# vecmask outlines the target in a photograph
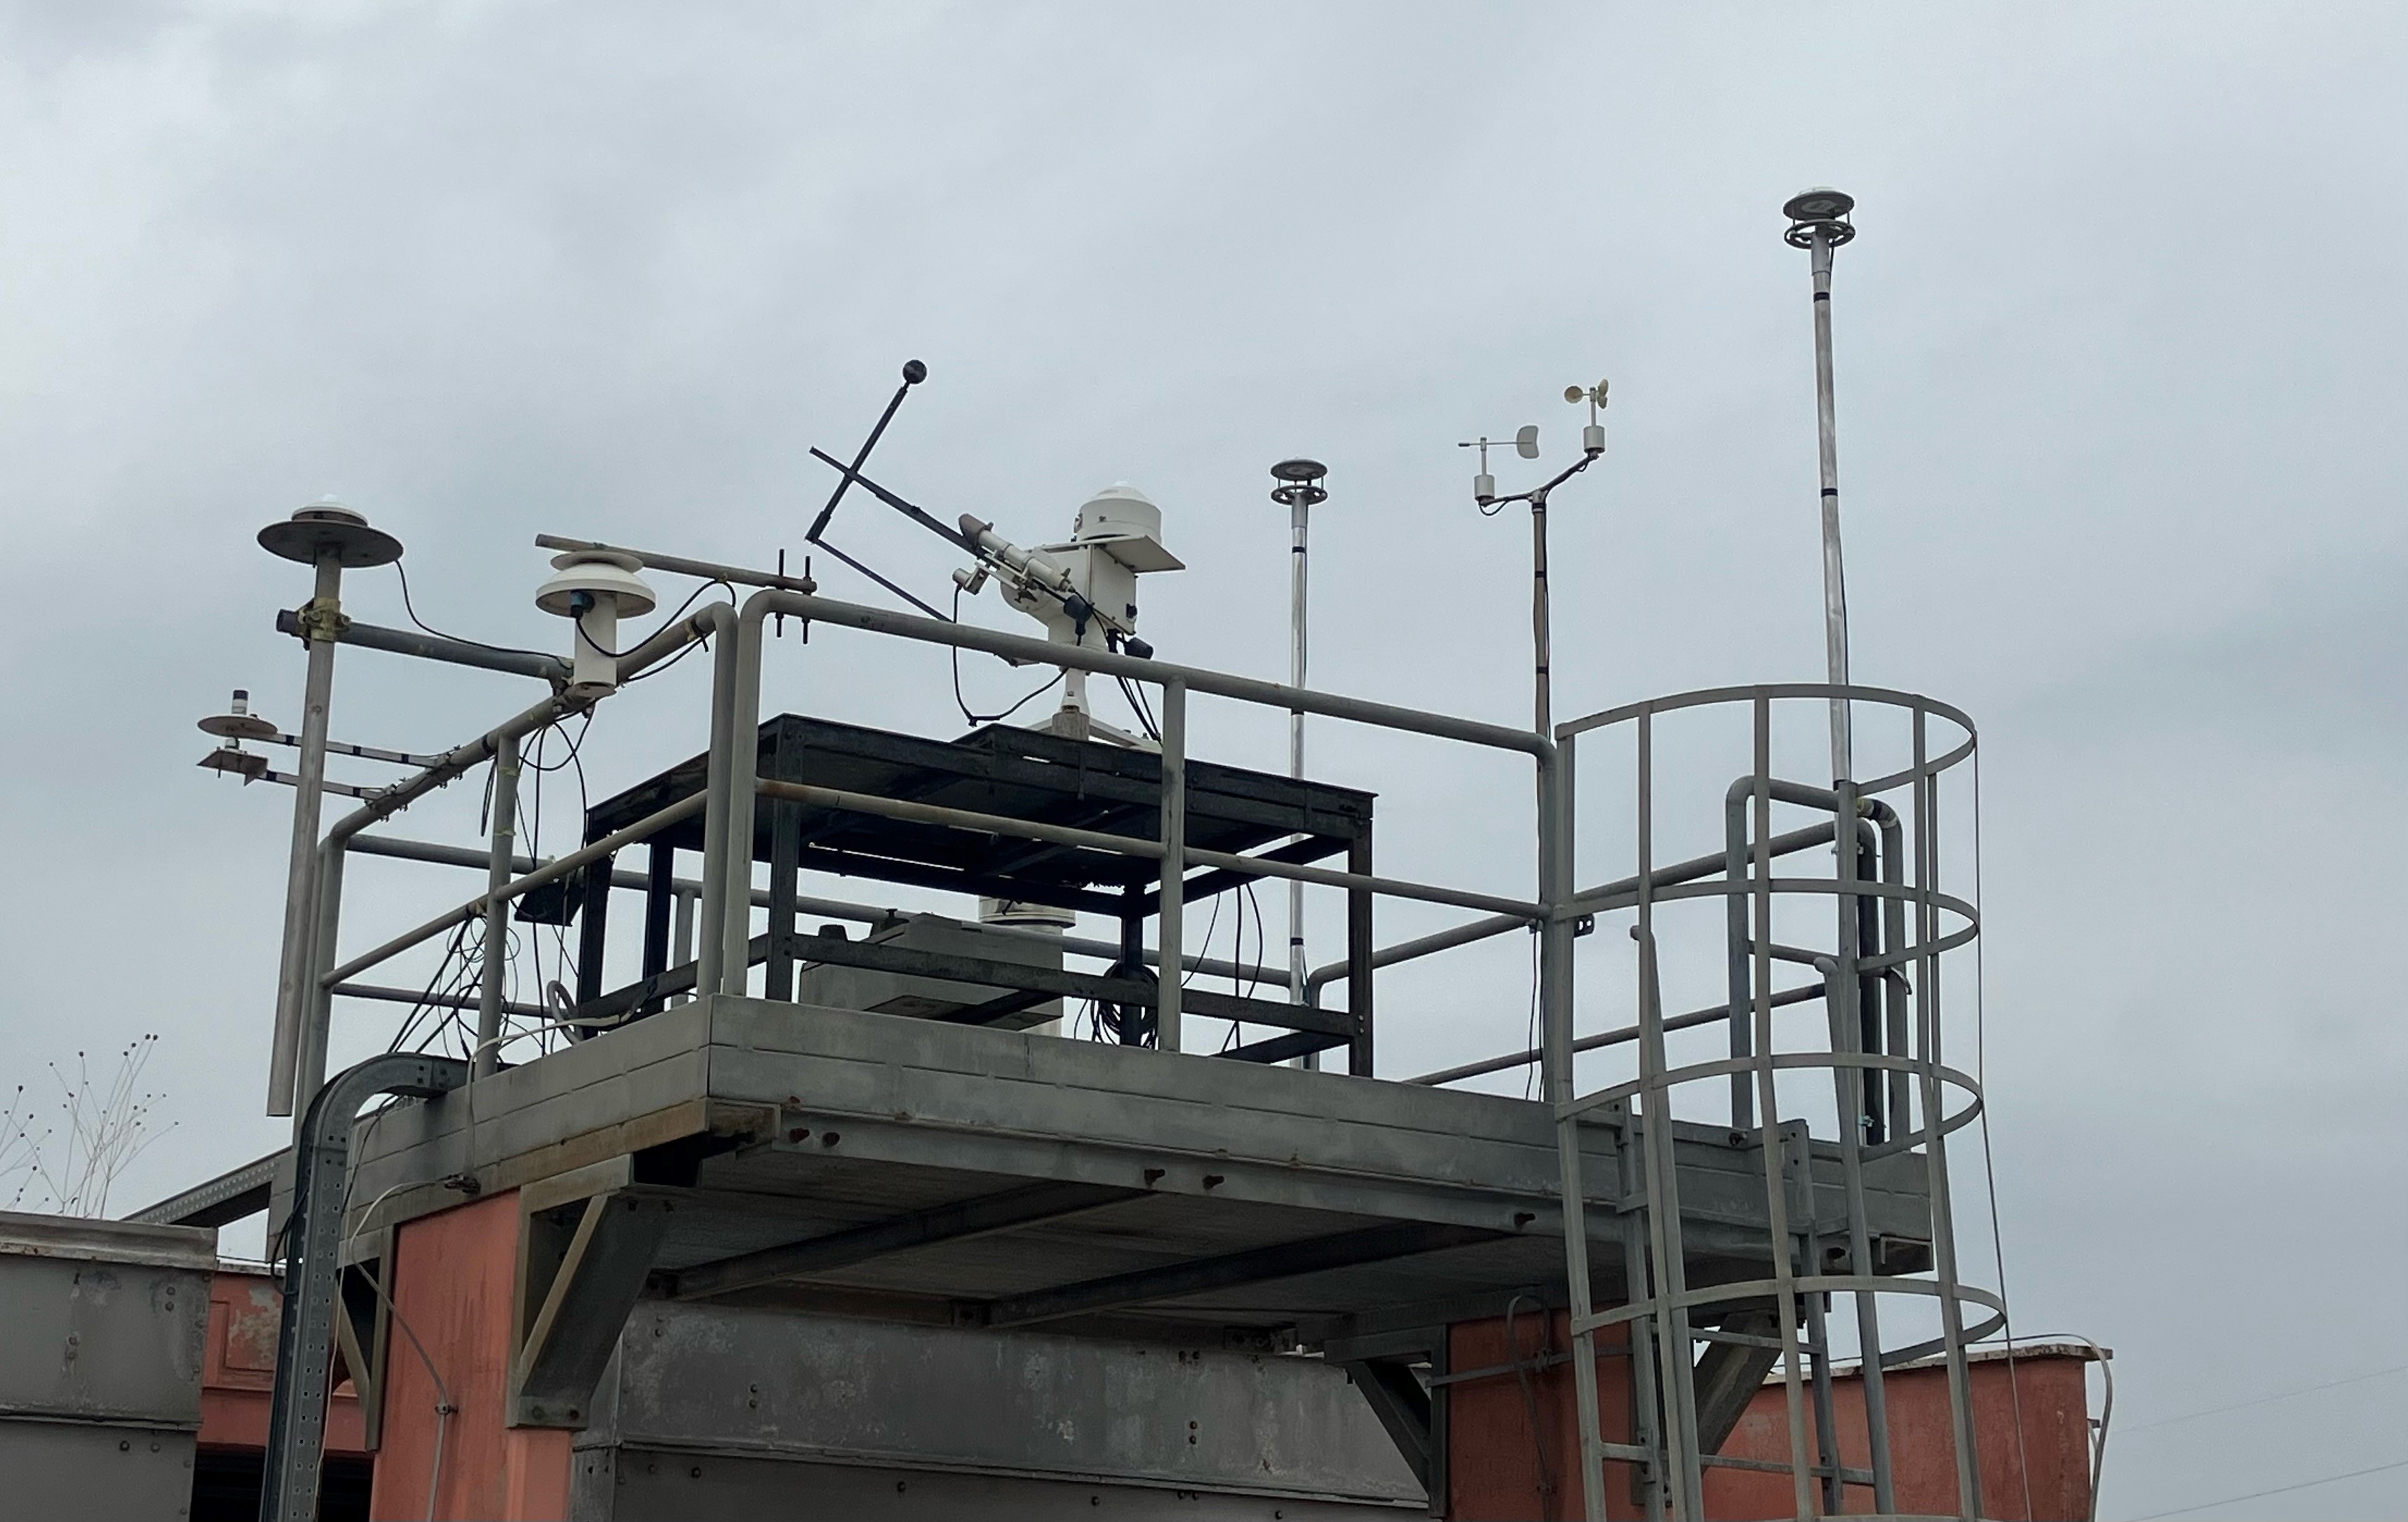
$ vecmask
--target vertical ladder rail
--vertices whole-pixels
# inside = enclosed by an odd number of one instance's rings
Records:
[[[1668,1494],[1664,1480],[1661,1391],[1656,1364],[1658,1349],[1651,1326],[1633,1321],[1625,1324],[1631,1363],[1632,1442],[1649,1453],[1637,1476],[1642,1507],[1650,1522],[1659,1522],[1667,1515]],[[1622,1216],[1626,1298],[1638,1301],[1650,1282],[1649,1251],[1650,1232],[1644,1211],[1625,1210]],[[1643,1155],[1636,1125],[1626,1105],[1623,1136],[1621,1181],[1624,1197],[1643,1196],[1647,1187],[1643,1175]]]
[[[1566,737],[1552,755],[1539,758],[1540,897],[1550,911],[1541,930],[1542,1075],[1545,1094],[1555,1120],[1577,1416],[1581,1429],[1580,1460],[1584,1515],[1588,1522],[1605,1522],[1603,1456],[1598,1444],[1599,1412],[1592,1297],[1578,1116],[1572,1111],[1573,1087],[1570,921],[1564,907],[1572,895],[1572,741]]]
[[[1916,1062],[1921,1079],[1926,1165],[1934,1236],[1932,1259],[1938,1283],[1960,1511],[1967,1520],[1981,1515],[1982,1497],[1966,1359],[1945,1150],[1940,1070],[1942,1060],[1938,953],[1932,947],[1937,937],[1938,808],[1936,779],[1927,774],[1926,713],[1918,704],[1913,718],[1916,853],[1915,880],[1916,937],[1921,974],[1915,992],[1920,1028]]]
[[[1653,919],[1653,862],[1652,712],[1643,709],[1637,717],[1637,922],[1641,1064],[1644,1108],[1642,1135],[1648,1184],[1647,1209],[1655,1262],[1652,1322],[1657,1334],[1659,1379],[1662,1385],[1667,1482],[1671,1512],[1684,1522],[1702,1518],[1701,1479],[1695,1400],[1694,1350],[1689,1314],[1670,1088],[1662,1078],[1667,1067]]]
[[[1786,1145],[1779,1139],[1780,1117],[1772,1053],[1770,947],[1773,942],[1771,910],[1770,699],[1759,693],[1752,703],[1754,870],[1749,896],[1756,924],[1753,938],[1753,1047],[1759,1150],[1764,1161],[1768,1197],[1768,1235],[1770,1240],[1783,1353],[1784,1403],[1796,1515],[1803,1522],[1814,1513],[1808,1468],[1803,1401],[1801,1398],[1797,1297],[1790,1258],[1791,1230],[1787,1217]],[[1811,1155],[1807,1159],[1807,1216],[1811,1228],[1813,1202]],[[1828,1423],[1818,1423],[1818,1430],[1828,1435]],[[1818,1267],[1808,1261],[1807,1273]]]
[[[1856,950],[1856,852],[1854,839],[1858,798],[1852,781],[1835,782],[1834,820],[1840,931],[1835,958],[1816,960],[1824,975],[1841,1156],[1851,1273],[1861,1278],[1874,1274],[1861,1153],[1864,1143],[1866,1069],[1846,1060],[1860,1053],[1860,995]],[[1859,1346],[1859,1375],[1877,1512],[1886,1515],[1896,1511],[1877,1294],[1859,1288],[1854,1295]]]

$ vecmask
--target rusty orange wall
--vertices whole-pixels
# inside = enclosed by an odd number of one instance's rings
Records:
[[[1576,1410],[1570,1367],[1561,1363],[1532,1377],[1529,1387],[1555,1494],[1551,1505],[1540,1484],[1540,1453],[1521,1383],[1510,1374],[1450,1387],[1446,1515],[1459,1522],[1529,1522],[1583,1515]],[[2083,1362],[2052,1356],[2016,1360],[2014,1378],[2022,1415],[2021,1445],[2005,1363],[1983,1362],[1971,1370],[1976,1441],[1983,1474],[1984,1515],[2010,1522],[2082,1518],[2087,1512],[2087,1420]],[[1944,1372],[1934,1369],[1893,1373],[1886,1382],[1899,1511],[1948,1515],[1957,1505]],[[1796,1515],[1787,1477],[1715,1470],[1706,1479],[1706,1514],[1715,1519],[1786,1518]],[[1777,1386],[1759,1393],[1722,1451],[1730,1456],[1787,1461],[1788,1435],[1784,1392]],[[1509,1362],[1503,1322],[1494,1320],[1456,1325],[1449,1333],[1449,1368],[1459,1373]],[[1611,1440],[1628,1441],[1630,1375],[1619,1352],[1598,1359],[1600,1430]],[[1867,1463],[1860,1389],[1855,1378],[1835,1381],[1835,1424],[1845,1461]],[[1628,1465],[1607,1463],[1606,1510],[1612,1518],[1636,1518]],[[1517,1316],[1513,1339],[1525,1361],[1540,1348],[1539,1316]],[[1567,1317],[1557,1312],[1548,1329],[1550,1348],[1568,1350]],[[1851,1488],[1846,1509],[1870,1513],[1871,1492]],[[1599,1332],[1600,1346],[1621,1347],[1621,1328]],[[1810,1405],[1806,1410],[1810,1453],[1813,1430]],[[2026,1473],[2030,1477],[2030,1510],[2024,1501]]]
[[[1983,1515],[2004,1522],[2059,1522],[2086,1517],[2088,1510],[2088,1433],[2084,1360],[2055,1355],[2015,1359],[2012,1382],[2005,1361],[1978,1362],[1971,1370],[1976,1450],[1980,1459]],[[1955,1455],[1944,1370],[1931,1368],[1891,1373],[1884,1384],[1889,1413],[1897,1509],[1903,1514],[1950,1515],[1958,1508]],[[1708,1515],[1724,1518],[1787,1517],[1794,1514],[1787,1478],[1718,1470],[1706,1478]],[[1759,1393],[1725,1446],[1727,1455],[1786,1461],[1789,1453],[1785,1393],[1776,1386]],[[1860,1382],[1846,1377],[1834,1382],[1835,1425],[1844,1463],[1862,1467],[1869,1462]],[[1851,1489],[1846,1500],[1851,1511],[1872,1511],[1870,1491]],[[1806,1394],[1806,1430],[1810,1454],[1813,1441],[1811,1394]]]
[[[1532,1522],[1545,1518],[1577,1518],[1583,1515],[1576,1401],[1571,1366],[1562,1362],[1530,1376],[1526,1401],[1522,1381],[1511,1374],[1450,1387],[1448,1414],[1447,1515],[1464,1522]],[[1559,1311],[1516,1316],[1510,1345],[1503,1319],[1455,1325],[1448,1332],[1449,1370],[1466,1372],[1533,1360],[1542,1347],[1560,1353],[1569,1350],[1568,1314]],[[1610,1439],[1627,1441],[1629,1427],[1628,1378],[1620,1352],[1598,1358],[1599,1430]],[[1627,1465],[1607,1464],[1607,1512],[1612,1518],[1637,1518]],[[1622,1347],[1626,1329],[1615,1327],[1598,1332],[1599,1350]],[[1540,1456],[1543,1448],[1549,1486],[1541,1484]],[[1529,1415],[1534,1403],[1540,1419],[1535,1432]]]
[[[406,1318],[459,1407],[445,1433],[435,1516],[494,1522],[562,1522],[567,1512],[571,1433],[563,1430],[505,1428],[503,1418],[516,1262],[518,1212],[515,1192],[500,1194],[405,1224],[397,1234],[392,1290],[397,1317],[386,1350],[387,1387],[370,1515],[380,1522],[425,1518],[437,1432],[436,1387],[398,1321]]]
[[[209,1319],[202,1376],[200,1445],[216,1449],[265,1450],[272,1394],[281,1302],[278,1281],[266,1273],[221,1268],[211,1278]],[[327,1452],[356,1455],[365,1452],[361,1410],[347,1382],[330,1399],[325,1430]]]

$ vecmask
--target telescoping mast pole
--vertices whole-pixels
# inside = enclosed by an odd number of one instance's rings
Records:
[[[1308,535],[1310,508],[1326,499],[1325,465],[1316,461],[1297,457],[1274,464],[1270,472],[1279,484],[1271,492],[1272,501],[1291,508],[1291,650],[1290,685],[1300,690],[1306,686],[1308,645]],[[1292,878],[1288,884],[1288,980],[1291,1003],[1306,1003],[1307,960],[1303,927],[1303,883]],[[1289,717],[1289,775],[1299,780],[1304,776],[1304,714],[1292,711]],[[1307,1053],[1300,1060],[1304,1067],[1319,1067],[1318,1053]]]
[[[1830,287],[1834,250],[1856,236],[1848,217],[1854,206],[1853,197],[1829,188],[1815,188],[1792,198],[1783,207],[1792,223],[1785,235],[1788,244],[1811,251],[1818,428],[1821,525],[1828,680],[1836,687],[1849,683],[1849,650],[1837,470],[1830,302]],[[1848,781],[1853,766],[1849,704],[1836,696],[1830,703],[1831,764],[1834,782]]]

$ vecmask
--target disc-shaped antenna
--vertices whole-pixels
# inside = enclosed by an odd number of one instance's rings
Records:
[[[1850,194],[1827,187],[1816,187],[1796,195],[1784,205],[1784,213],[1794,220],[1810,222],[1834,220],[1846,217],[1853,209],[1855,203]]]
[[[271,721],[254,715],[226,714],[206,718],[198,721],[197,726],[202,732],[220,738],[265,740],[273,738],[279,732]]]
[[[1300,457],[1282,461],[1271,466],[1271,476],[1281,483],[1270,494],[1273,501],[1281,505],[1293,506],[1300,504],[1308,507],[1326,500],[1327,493],[1320,484],[1327,468],[1318,461]]]
[[[345,568],[364,568],[389,563],[402,558],[403,547],[395,537],[369,526],[365,516],[330,495],[299,508],[288,519],[268,525],[256,535],[261,546],[275,556],[311,565],[328,549],[336,552],[338,563]]]

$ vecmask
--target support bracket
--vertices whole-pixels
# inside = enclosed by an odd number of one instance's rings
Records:
[[[634,1183],[634,1157],[621,1156],[522,1188],[506,1421],[507,1426],[582,1429],[587,1423],[592,1395],[655,1260],[676,1202],[670,1191]]]

